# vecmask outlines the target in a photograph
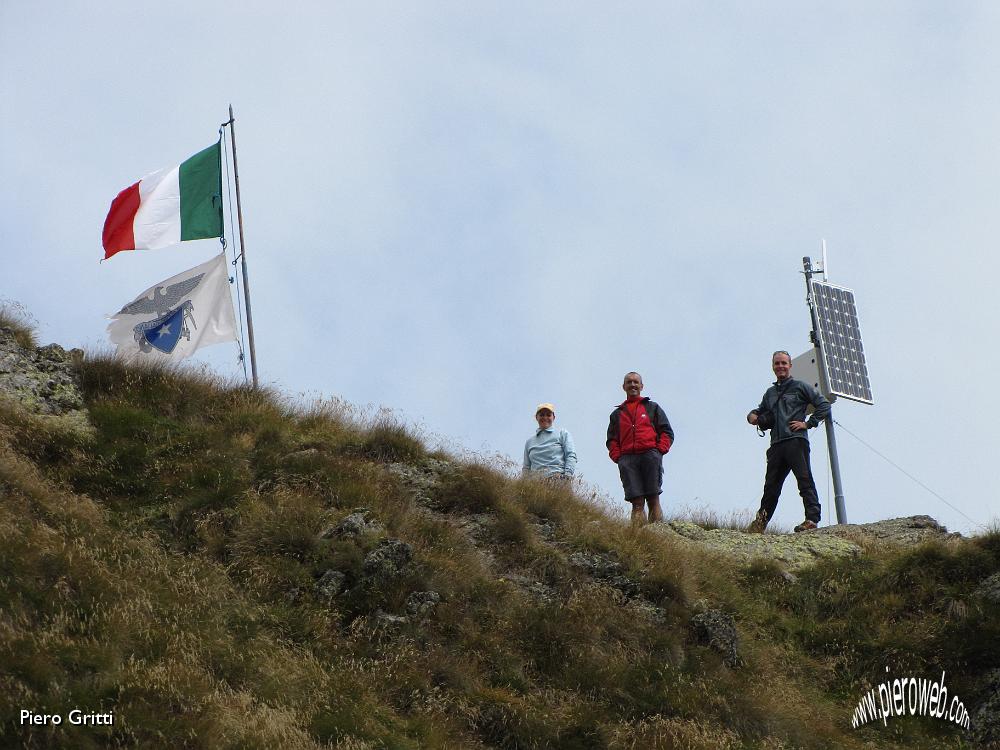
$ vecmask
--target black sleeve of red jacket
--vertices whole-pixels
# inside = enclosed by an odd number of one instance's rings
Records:
[[[607,433],[606,445],[608,449],[610,458],[617,463],[618,457],[620,457],[619,432],[619,412],[617,409],[611,413],[609,427]]]
[[[657,434],[657,448],[664,454],[668,452],[674,441],[674,433],[667,417],[662,408],[656,403],[653,418],[653,424]]]

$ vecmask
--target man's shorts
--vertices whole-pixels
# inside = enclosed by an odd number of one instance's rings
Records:
[[[622,454],[619,459],[618,464],[626,501],[637,498],[654,496],[662,493],[662,455],[658,449],[654,448],[643,453],[637,454]]]

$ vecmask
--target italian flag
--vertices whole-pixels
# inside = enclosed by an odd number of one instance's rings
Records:
[[[102,238],[106,259],[123,250],[162,248],[184,241],[223,236],[223,225],[220,141],[196,154],[179,165],[153,172],[119,193],[112,203],[104,225]]]

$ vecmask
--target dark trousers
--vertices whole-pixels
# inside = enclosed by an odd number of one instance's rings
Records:
[[[761,508],[766,511],[769,520],[774,514],[784,481],[790,471],[794,474],[803,503],[806,519],[819,523],[821,516],[821,507],[818,501],[817,491],[810,467],[810,446],[808,440],[799,438],[789,438],[773,444],[767,451],[767,464]]]

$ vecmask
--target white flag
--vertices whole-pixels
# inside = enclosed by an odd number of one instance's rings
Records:
[[[225,252],[220,254],[216,258],[170,278],[146,290],[117,313],[108,315],[112,321],[107,328],[110,339],[117,346],[118,355],[157,358],[185,358],[202,346],[236,340],[236,323],[229,285]]]

